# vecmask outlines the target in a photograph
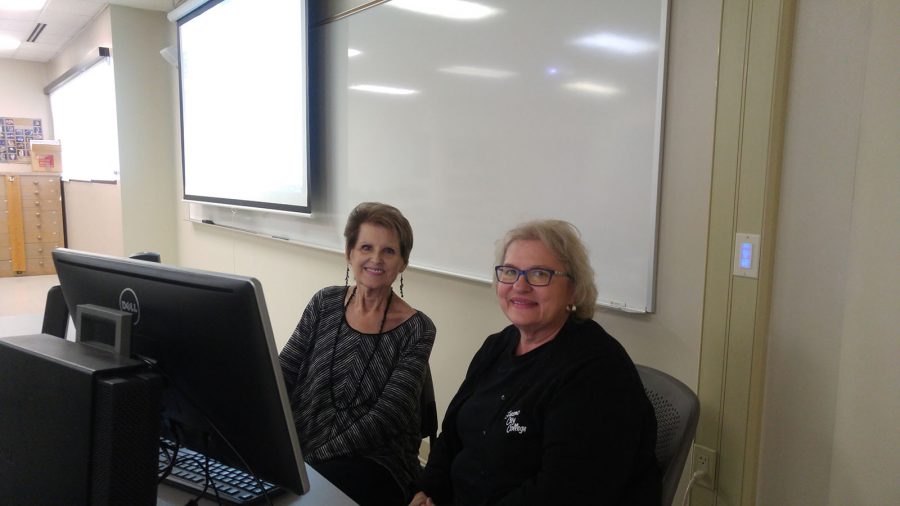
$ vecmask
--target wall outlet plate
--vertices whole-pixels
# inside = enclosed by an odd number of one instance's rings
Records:
[[[699,471],[705,472],[705,476],[697,480],[697,484],[714,491],[716,483],[717,452],[701,445],[693,444],[693,461],[692,472],[695,473]]]

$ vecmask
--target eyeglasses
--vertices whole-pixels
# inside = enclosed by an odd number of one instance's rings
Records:
[[[565,272],[549,270],[550,269],[535,268],[524,270],[520,270],[514,267],[501,265],[495,267],[496,278],[499,283],[508,284],[513,284],[518,280],[520,276],[524,275],[527,283],[532,286],[546,286],[550,284],[554,275],[566,276],[572,278],[569,274]]]

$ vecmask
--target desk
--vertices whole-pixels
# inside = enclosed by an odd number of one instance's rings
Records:
[[[275,505],[282,506],[289,505],[312,506],[356,506],[356,504],[339,489],[329,482],[310,466],[306,464],[306,470],[310,485],[309,492],[301,496],[288,492],[277,495],[271,502]],[[197,494],[164,484],[161,484],[158,488],[157,506],[183,506]],[[198,503],[202,505],[213,505],[216,501],[205,498]]]

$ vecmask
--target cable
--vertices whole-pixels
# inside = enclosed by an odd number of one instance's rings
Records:
[[[158,484],[162,483],[170,474],[173,470],[176,464],[176,460],[180,446],[180,439],[178,435],[176,424],[171,420],[169,420],[171,431],[175,440],[174,448],[164,444],[160,440],[160,445],[164,450],[168,463],[167,467],[158,476]]]
[[[189,395],[178,386],[154,360],[139,356],[138,358],[165,379],[168,385],[170,385],[203,417],[205,421],[215,433],[225,444],[229,448],[242,464],[248,473],[252,476],[256,483],[258,488],[262,491],[268,505],[272,506],[272,502],[267,489],[263,485],[261,480],[244,459],[231,442],[221,431],[212,420]],[[209,476],[207,470],[207,477]]]
[[[695,471],[692,476],[686,488],[682,506],[687,506],[691,490],[694,484],[700,479],[704,478],[708,476],[705,471]]]
[[[208,454],[209,450],[209,437],[208,433],[204,439],[205,452],[204,457],[204,468],[207,482],[212,485],[215,496],[218,504],[221,505],[222,501],[220,496],[218,490],[217,484],[210,474],[209,469],[209,458]]]

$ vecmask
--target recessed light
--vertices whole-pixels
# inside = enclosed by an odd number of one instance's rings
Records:
[[[356,49],[350,48],[348,48],[348,57],[351,58],[359,55],[362,54],[362,51]]]
[[[6,35],[0,34],[0,50],[13,50],[19,47],[21,43],[19,39]]]
[[[0,10],[27,11],[32,11],[41,10],[46,2],[46,0],[0,0]]]

